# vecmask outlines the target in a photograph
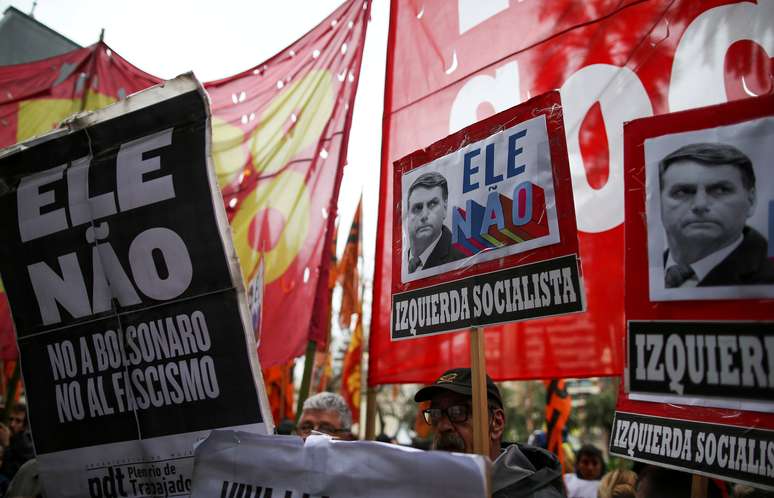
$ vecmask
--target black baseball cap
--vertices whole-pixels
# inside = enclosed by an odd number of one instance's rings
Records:
[[[471,368],[454,368],[446,371],[431,384],[422,388],[415,394],[414,398],[415,402],[420,402],[429,400],[441,390],[445,390],[473,397],[472,396]],[[488,375],[486,375],[487,396],[489,400],[494,400],[502,408],[503,404],[499,389]]]

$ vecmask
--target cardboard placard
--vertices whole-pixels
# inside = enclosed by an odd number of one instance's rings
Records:
[[[393,280],[392,340],[397,340],[480,326],[583,311],[584,294],[578,256],[578,246],[559,92],[550,92],[459,131],[423,150],[417,151],[395,163],[394,188],[396,200],[393,231]]]
[[[237,427],[266,434],[273,426],[259,369],[247,304],[210,158],[209,106],[203,89],[191,75],[185,75],[105,109],[73,119],[66,128],[12,148],[0,158],[0,234],[0,269],[15,323],[28,403],[28,417],[47,497],[106,496],[117,489],[121,496],[190,495],[194,443],[214,428]]]
[[[615,431],[624,431],[626,425],[645,424],[673,434],[672,442],[682,434],[683,451],[656,449],[642,436],[612,437],[610,453],[774,490],[774,464],[769,465],[768,450],[774,451],[774,397],[774,253],[769,242],[774,234],[774,171],[770,158],[774,156],[774,97],[766,96],[633,121],[625,126],[627,358],[624,383],[619,395]]]

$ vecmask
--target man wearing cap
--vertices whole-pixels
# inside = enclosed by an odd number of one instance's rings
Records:
[[[561,467],[557,458],[551,452],[530,445],[512,444],[501,450],[501,441],[505,426],[505,414],[499,389],[487,374],[487,393],[490,457],[494,464],[492,470],[492,482],[493,498],[523,497],[536,498],[551,498],[564,496]],[[414,397],[416,402],[430,401],[430,408],[423,411],[426,422],[434,429],[432,449],[468,453],[473,453],[472,401],[471,371],[468,367],[447,370],[430,385],[419,390]]]

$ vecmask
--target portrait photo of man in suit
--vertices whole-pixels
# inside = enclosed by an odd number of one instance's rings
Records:
[[[405,229],[408,236],[409,248],[407,254],[407,268],[409,274],[434,267],[463,258],[464,254],[453,246],[451,240],[451,231],[444,223],[447,217],[448,185],[444,176],[436,172],[429,172],[421,175],[414,180],[408,189],[407,202],[407,209],[405,215]]]
[[[698,287],[764,285],[774,283],[774,264],[769,257],[768,242],[760,232],[748,225],[748,220],[755,211],[757,203],[756,178],[752,162],[748,156],[736,147],[723,143],[692,143],[680,147],[663,157],[657,166],[660,192],[660,217],[666,237],[667,248],[663,253],[664,289]]]

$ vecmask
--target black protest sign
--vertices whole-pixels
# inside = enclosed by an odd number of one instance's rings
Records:
[[[579,264],[577,256],[571,255],[475,276],[393,295],[392,339],[397,340],[467,328],[576,312],[583,310],[583,293],[579,276]]]
[[[628,380],[631,393],[650,393],[684,395],[770,402],[774,396],[774,322],[695,322],[671,321],[631,321],[628,325]]]
[[[715,477],[748,483],[754,486],[774,490],[774,431],[745,427],[697,422],[692,421],[649,416],[618,411],[615,416],[610,442],[610,453],[623,457]]]
[[[153,111],[138,111],[53,139],[0,160],[1,177],[8,191],[0,198],[3,245],[0,249],[0,265],[18,333],[20,337],[122,311],[134,309],[232,287],[226,258],[216,225],[205,164],[205,110],[195,94],[170,99],[155,106]]]
[[[36,370],[25,377],[33,416],[32,423],[37,450],[44,453],[73,448],[143,438],[148,438],[260,422],[260,412],[256,396],[246,396],[250,371],[246,361],[237,361],[245,355],[244,348],[228,330],[240,330],[239,317],[234,315],[237,305],[234,294],[201,297],[124,315],[118,319],[108,318],[57,331],[55,341],[45,335],[19,341],[22,360]]]
[[[108,113],[109,119],[75,122],[75,129],[0,158],[0,238],[0,269],[16,327],[37,454],[262,422],[252,340],[234,279],[239,276],[229,261],[228,240],[224,238],[225,218],[215,209],[220,200],[207,167],[209,115],[202,89],[189,85],[187,91],[121,112]]]

